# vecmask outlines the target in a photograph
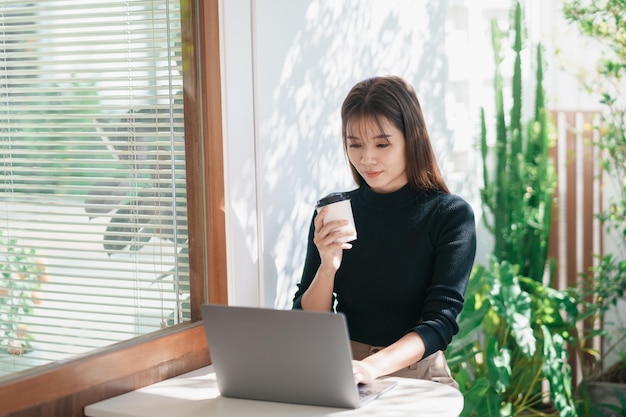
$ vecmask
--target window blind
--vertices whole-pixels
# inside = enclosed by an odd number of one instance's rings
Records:
[[[2,148],[0,186],[0,376],[66,358],[184,321],[189,317],[189,281],[181,56],[180,9],[178,1],[158,0],[55,0],[21,1],[3,0],[0,4],[0,143]]]

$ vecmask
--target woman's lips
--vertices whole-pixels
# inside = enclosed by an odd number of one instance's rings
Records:
[[[368,171],[364,174],[369,178],[374,178],[380,175],[383,171]]]

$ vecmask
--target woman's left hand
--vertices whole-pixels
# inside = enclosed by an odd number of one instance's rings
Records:
[[[355,381],[355,383],[368,384],[372,382],[378,375],[377,369],[371,365],[367,363],[362,361],[352,360],[353,373]]]

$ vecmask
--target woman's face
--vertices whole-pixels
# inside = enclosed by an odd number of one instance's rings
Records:
[[[374,119],[358,120],[348,123],[346,143],[348,157],[351,163],[374,192],[388,193],[398,190],[408,183],[406,168],[406,153],[405,138],[402,132],[395,127],[385,118],[381,118],[380,124]]]

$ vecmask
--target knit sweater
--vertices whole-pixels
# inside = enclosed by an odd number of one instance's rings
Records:
[[[465,290],[474,261],[476,249],[475,221],[471,206],[461,198],[455,195],[430,191],[416,191],[407,186],[395,192],[380,195],[364,184],[357,189],[349,192],[358,236],[351,249],[344,251],[341,265],[335,275],[333,303],[337,312],[345,314],[351,340],[377,346],[388,346],[409,332],[416,331],[425,343],[425,357],[439,350],[445,350],[459,329],[456,319],[463,307]],[[302,277],[293,300],[293,308],[301,309],[301,298],[315,276],[320,263],[319,253],[313,242],[314,225],[310,224],[308,244]]]

